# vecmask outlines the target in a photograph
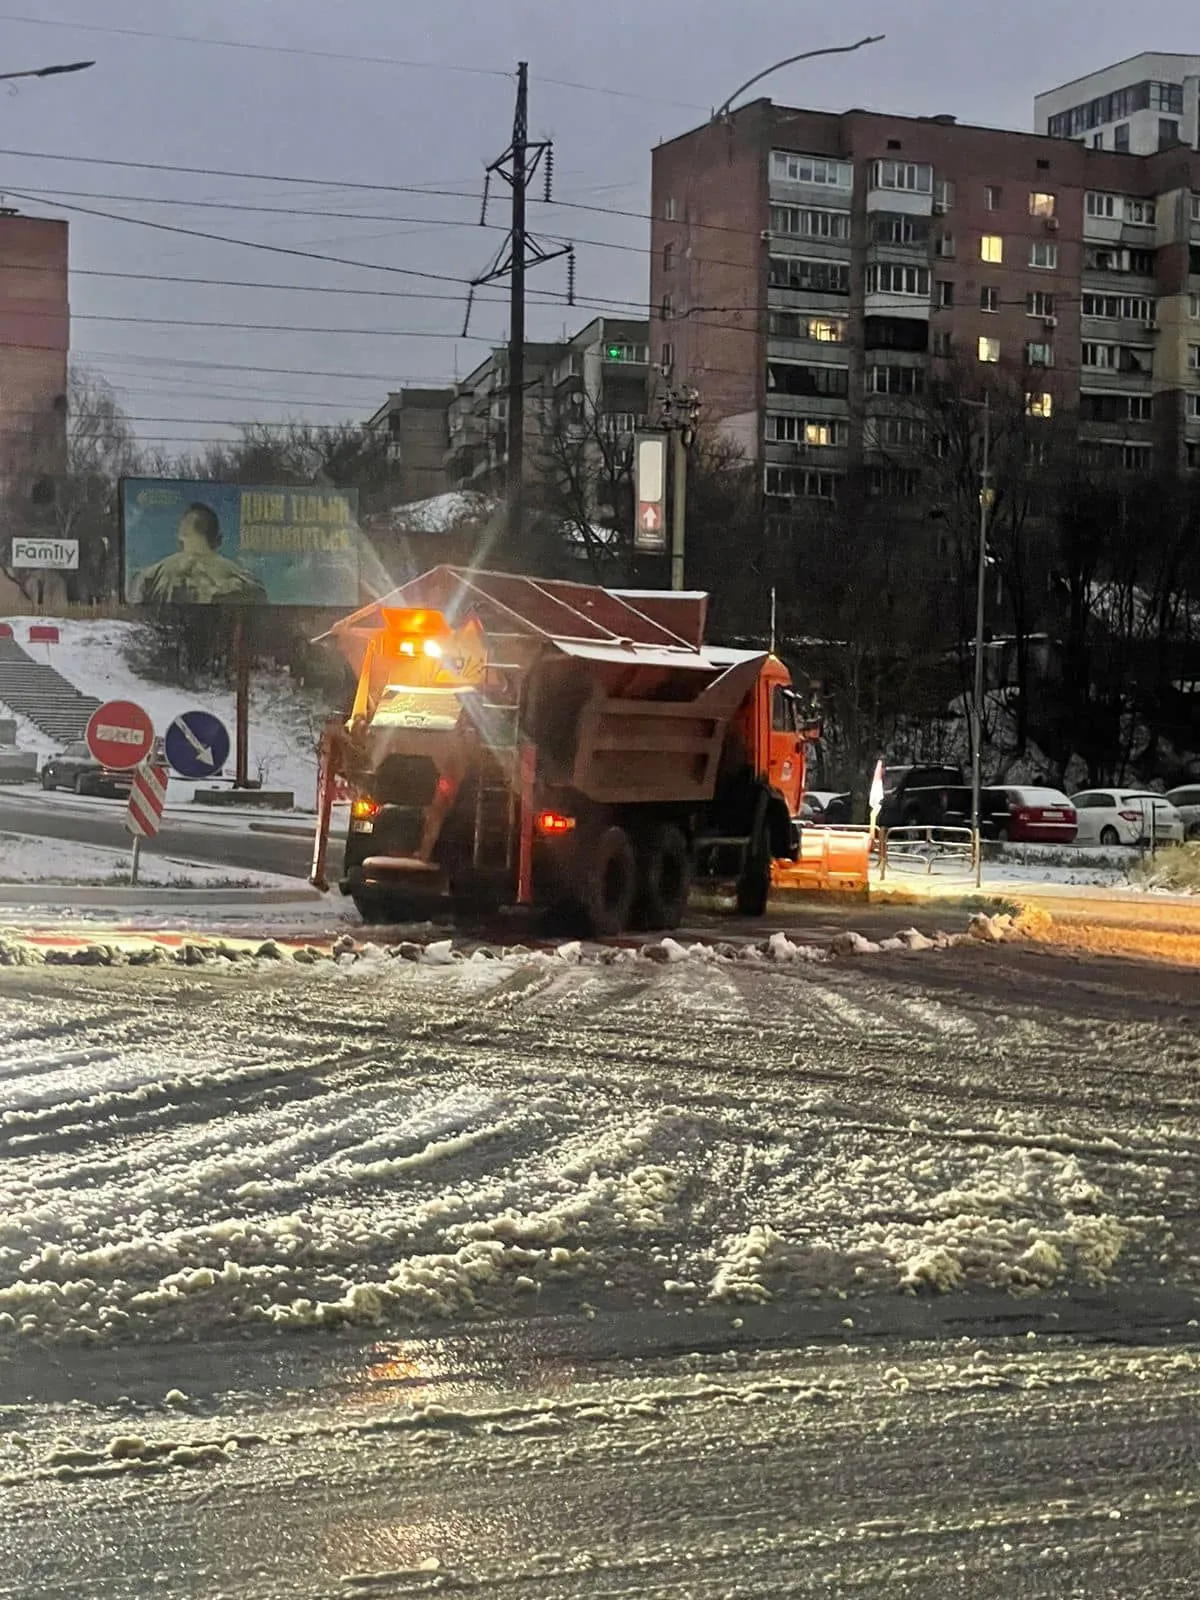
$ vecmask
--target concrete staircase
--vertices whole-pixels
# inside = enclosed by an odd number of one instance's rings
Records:
[[[50,738],[63,745],[82,738],[91,715],[102,703],[99,699],[82,694],[53,668],[37,662],[11,638],[0,638],[0,702],[30,721]]]

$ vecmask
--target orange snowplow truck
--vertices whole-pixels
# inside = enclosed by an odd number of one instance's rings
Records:
[[[624,591],[440,566],[339,622],[324,638],[338,643],[358,678],[349,720],[330,726],[323,739],[312,881],[324,888],[331,808],[336,791],[352,799],[341,887],[369,923],[408,921],[435,894],[465,907],[529,906],[561,911],[595,937],[679,926],[693,880],[732,884],[742,914],[765,912],[774,861],[797,859],[807,743],[820,732],[803,712],[784,664],[766,652],[714,648],[703,643],[708,596],[691,593]]]

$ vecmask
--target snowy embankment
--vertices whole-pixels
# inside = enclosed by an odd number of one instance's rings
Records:
[[[129,699],[145,707],[161,736],[181,712],[200,708],[220,717],[232,735],[235,724],[234,690],[221,686],[195,690],[150,682],[131,668],[126,654],[137,624],[101,619],[92,621],[38,618],[59,628],[59,644],[28,643],[29,617],[8,618],[18,643],[37,661],[51,666],[79,691],[103,700]],[[292,789],[298,807],[310,809],[315,805],[316,745],[324,710],[300,690],[286,674],[261,672],[252,675],[250,718],[250,777],[262,777],[267,787]],[[35,749],[43,756],[60,748],[23,720],[18,728],[18,747]],[[196,782],[174,777],[171,782],[172,800],[190,799]]]
[[[1082,1031],[1067,1050],[1079,1095],[1064,1094],[1061,1016],[1041,1017],[1006,995],[992,1009],[889,984],[885,975],[946,959],[922,939],[864,963],[796,947],[778,935],[762,949],[692,953],[666,942],[645,951],[480,952],[463,960],[446,944],[387,953],[346,940],[332,962],[308,952],[306,969],[198,956],[206,1004],[183,1004],[171,973],[49,994],[36,1013],[7,999],[0,1045],[0,1342],[26,1337],[89,1342],[191,1338],[230,1331],[392,1326],[538,1309],[592,1314],[596,1306],[749,1307],[762,1302],[940,1292],[1092,1290],[1155,1272],[1198,1272],[1161,1218],[1175,1165],[1178,1118],[1139,1127],[1088,1081]]]
[[[131,852],[43,837],[4,832],[0,834],[0,884],[43,884],[47,886],[118,885],[129,883]],[[139,881],[146,886],[181,888],[200,887],[256,887],[276,889],[296,886],[294,880],[271,874],[227,868],[157,855],[143,855],[139,868]]]

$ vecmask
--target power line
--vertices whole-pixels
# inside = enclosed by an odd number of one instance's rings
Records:
[[[184,35],[166,32],[96,25],[17,15],[0,15],[0,21],[109,35],[180,42],[212,47],[291,55],[371,65],[380,65],[418,70],[446,71],[511,79],[515,75],[504,69],[376,55],[362,55],[302,47]],[[539,83],[595,94],[646,103],[646,96],[638,92],[551,77],[539,78]],[[707,114],[712,108],[693,103],[655,97],[655,104],[674,106]]]

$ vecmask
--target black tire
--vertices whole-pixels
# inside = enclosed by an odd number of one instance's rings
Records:
[[[40,780],[42,789],[47,792],[55,790],[56,786],[47,771],[43,769],[40,775]]]
[[[765,815],[760,820],[747,846],[745,863],[736,888],[736,908],[741,916],[760,917],[766,914],[771,888],[771,856],[769,831]]]
[[[352,896],[353,902],[365,924],[373,926],[388,926],[423,920],[412,903],[404,896],[367,892],[360,892]]]
[[[85,796],[88,792],[88,788],[86,775],[81,773],[75,777],[73,785],[73,790],[76,795],[81,796]]]
[[[1112,847],[1120,844],[1120,838],[1116,829],[1111,826],[1106,826],[1101,831],[1099,838],[1099,842],[1101,846]]]
[[[630,927],[638,885],[638,867],[633,846],[625,829],[615,825],[604,829],[581,852],[577,865],[574,897],[587,932],[597,938],[615,937]]]
[[[679,927],[685,915],[691,888],[692,868],[691,854],[685,835],[676,825],[665,825],[650,832],[638,854],[638,886],[637,926],[648,930],[673,930]]]
[[[995,841],[1002,844],[1008,843],[1010,838],[1010,832],[1007,824],[1000,824],[995,827],[994,837]]]
[[[1200,842],[1200,822],[1196,822],[1189,825],[1186,830],[1186,840],[1189,842]]]

